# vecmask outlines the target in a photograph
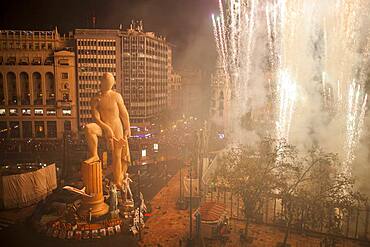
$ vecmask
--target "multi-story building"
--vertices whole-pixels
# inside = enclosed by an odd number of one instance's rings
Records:
[[[122,36],[123,86],[122,90],[125,102],[131,117],[132,122],[144,124],[151,122],[155,118],[167,107],[167,95],[169,75],[169,67],[171,56],[171,48],[165,38],[157,36],[152,32],[144,32],[142,23],[135,24],[131,24],[130,28],[122,32]]]
[[[204,116],[208,115],[209,108],[206,102],[208,95],[205,73],[198,69],[185,69],[180,72],[182,79],[182,93],[183,95],[182,100],[183,100],[182,104],[183,108],[182,110],[185,115],[192,116]]]
[[[1,30],[0,35],[0,138],[24,139],[33,138],[42,140],[62,138],[64,132],[77,131],[77,117],[75,73],[75,55],[68,46],[69,38],[61,37],[56,29],[51,31],[35,31]]]
[[[114,29],[76,29],[74,35],[76,47],[77,60],[77,67],[79,118],[80,127],[89,122],[93,121],[91,114],[90,99],[99,91],[100,78],[104,72],[112,72],[116,79],[116,90],[122,94],[126,106],[129,112],[131,122],[145,125],[150,122],[160,114],[167,106],[168,102],[167,98],[168,92],[169,80],[172,74],[172,57],[171,59],[172,49],[166,39],[158,36],[152,32],[144,32],[142,22],[131,24],[129,29],[125,30],[121,28],[116,30]],[[177,82],[180,78],[175,76]]]
[[[183,96],[182,87],[182,76],[175,72],[173,72],[169,75],[168,86],[168,109],[176,111],[181,110],[181,105],[183,101],[182,96]]]
[[[91,98],[94,97],[99,90],[101,77],[104,72],[109,72],[114,75],[117,83],[116,83],[115,87],[118,92],[121,92],[122,77],[121,58],[121,38],[119,30],[103,29],[76,29],[74,35],[77,58],[78,99],[79,113],[79,125],[80,127],[92,121],[92,118],[90,104]]]

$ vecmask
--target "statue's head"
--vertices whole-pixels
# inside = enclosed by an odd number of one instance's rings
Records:
[[[110,73],[107,72],[103,74],[101,81],[101,91],[104,92],[112,89],[113,85],[115,84],[115,80],[113,75],[114,74]]]

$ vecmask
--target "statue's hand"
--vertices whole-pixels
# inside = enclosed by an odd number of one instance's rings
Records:
[[[106,127],[108,128],[104,129],[105,135],[105,137],[108,142],[110,150],[113,150],[113,144],[114,134],[111,128],[110,127]]]
[[[130,136],[131,138],[131,132],[129,128],[128,130],[126,130],[124,131],[124,135],[126,138],[127,140]]]

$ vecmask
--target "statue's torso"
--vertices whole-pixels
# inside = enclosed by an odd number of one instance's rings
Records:
[[[114,131],[116,130],[121,132],[122,130],[122,124],[119,115],[119,109],[117,103],[117,97],[116,93],[112,91],[112,92],[98,96],[96,100],[97,100],[96,108],[98,111],[100,115],[102,121],[111,126]]]

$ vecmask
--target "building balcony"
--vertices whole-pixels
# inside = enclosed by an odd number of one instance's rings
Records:
[[[34,59],[33,57],[32,64],[33,65],[41,65],[41,57],[35,57]]]
[[[28,65],[29,63],[29,58],[27,57],[21,57],[18,64],[21,65]]]

